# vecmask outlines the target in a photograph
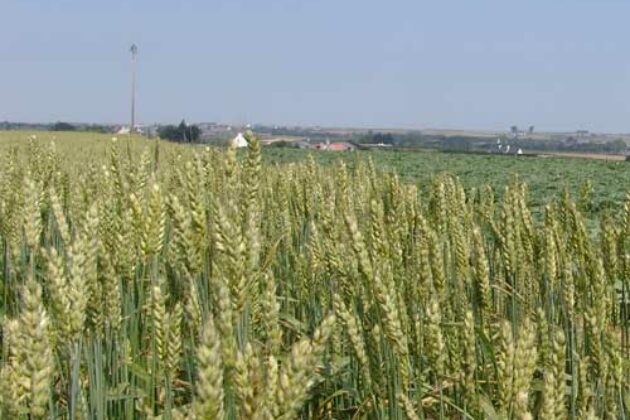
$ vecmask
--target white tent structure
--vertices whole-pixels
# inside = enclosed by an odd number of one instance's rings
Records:
[[[242,133],[239,132],[235,138],[231,141],[232,146],[236,148],[240,148],[247,147],[248,144],[245,138]]]

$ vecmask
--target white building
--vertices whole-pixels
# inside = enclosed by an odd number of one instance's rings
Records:
[[[247,141],[241,132],[239,132],[235,138],[231,141],[232,146],[236,148],[240,148],[247,147],[248,144]]]

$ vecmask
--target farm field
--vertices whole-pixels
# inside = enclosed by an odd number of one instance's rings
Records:
[[[350,168],[357,159],[365,161],[372,159],[376,167],[383,171],[396,174],[406,183],[412,183],[425,190],[431,179],[441,174],[447,173],[457,177],[466,189],[491,186],[499,196],[503,189],[516,177],[528,185],[528,203],[535,217],[539,217],[547,203],[560,197],[565,190],[578,202],[581,193],[587,192],[584,215],[593,228],[600,213],[605,210],[618,211],[623,207],[626,193],[630,188],[630,164],[612,157],[607,161],[600,155],[593,156],[586,154],[549,154],[542,158],[456,153],[447,153],[436,151],[364,151],[335,153],[268,147],[262,149],[262,161],[273,165],[300,162],[311,156],[319,163],[329,166],[342,159]],[[105,154],[113,136],[93,133],[62,133],[63,141],[57,143],[61,156],[71,159],[101,159]],[[0,151],[18,145],[24,146],[28,137],[34,135],[44,143],[58,136],[50,132],[0,132]],[[134,142],[126,143],[127,136],[120,136],[120,141],[126,149],[130,146],[136,154],[142,147],[154,143],[143,137],[136,137]],[[188,157],[197,146],[188,147],[177,144],[169,145],[180,154]]]
[[[434,419],[627,418],[630,407],[630,213],[630,169],[625,163],[561,158],[542,159],[436,153],[364,152],[334,154],[264,148],[251,136],[244,151],[181,145],[133,137],[59,133],[53,143],[51,133],[0,133],[0,418],[321,419]],[[583,186],[591,178],[592,194]]]
[[[564,157],[568,158],[587,159],[602,160],[608,162],[620,162],[625,161],[625,156],[617,154],[590,153],[581,153],[559,152],[543,152],[545,151],[539,153],[544,157],[545,155],[547,156]]]
[[[516,177],[528,185],[528,204],[536,217],[540,216],[545,205],[549,202],[560,197],[564,190],[568,191],[574,199],[578,200],[582,191],[585,200],[585,216],[592,223],[603,210],[619,211],[623,205],[626,193],[630,186],[630,165],[622,161],[613,161],[607,162],[594,159],[581,159],[565,156],[560,157],[550,156],[542,158],[454,153],[442,153],[434,151],[404,152],[394,151],[360,152],[337,153],[321,152],[313,153],[314,160],[327,165],[342,158],[350,167],[355,159],[372,159],[377,167],[385,171],[394,171],[404,182],[416,184],[420,189],[426,189],[432,178],[443,173],[448,173],[458,178],[466,189],[474,188],[478,189],[486,185],[491,186],[498,194]],[[297,162],[307,157],[309,152],[300,150],[269,148],[264,151],[264,159],[271,163]]]

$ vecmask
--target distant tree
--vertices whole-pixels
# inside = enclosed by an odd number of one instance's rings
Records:
[[[284,140],[280,140],[278,141],[272,142],[270,146],[273,147],[290,147],[297,148],[297,146],[290,142],[288,142]]]
[[[56,122],[51,128],[52,131],[73,131],[76,129],[73,125],[66,122]]]
[[[187,125],[183,119],[178,126],[170,125],[163,126],[158,129],[158,134],[160,138],[178,142],[195,142],[199,140],[201,133],[201,131],[199,127],[195,125]]]
[[[180,133],[181,137],[184,142],[194,142],[198,140],[200,136],[201,132],[198,126],[194,125],[188,126],[183,119],[179,125],[177,129],[178,133]]]
[[[385,133],[377,132],[375,133],[370,129],[367,134],[363,136],[359,139],[359,143],[374,144],[395,144],[395,139],[391,132]]]
[[[535,127],[532,125],[530,125],[528,131],[528,132],[530,135],[533,134],[534,130]]]
[[[103,125],[95,124],[91,124],[80,128],[82,130],[90,132],[103,133],[107,133],[111,131],[109,128]]]
[[[618,154],[623,152],[626,150],[627,146],[624,140],[620,139],[617,139],[607,144],[606,150]]]
[[[515,125],[514,125],[510,127],[510,130],[513,135],[516,135],[518,132],[518,127]]]
[[[167,126],[162,126],[158,128],[158,136],[163,139],[175,141],[179,141],[181,140],[178,136],[177,131],[177,127],[173,125],[165,125]]]

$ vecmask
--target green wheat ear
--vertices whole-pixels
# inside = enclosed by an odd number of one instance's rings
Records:
[[[197,350],[197,363],[199,372],[196,389],[196,397],[193,406],[193,412],[197,418],[223,418],[224,414],[224,395],[223,362],[221,352],[221,340],[218,332],[211,317],[209,317],[204,325],[202,337]]]

